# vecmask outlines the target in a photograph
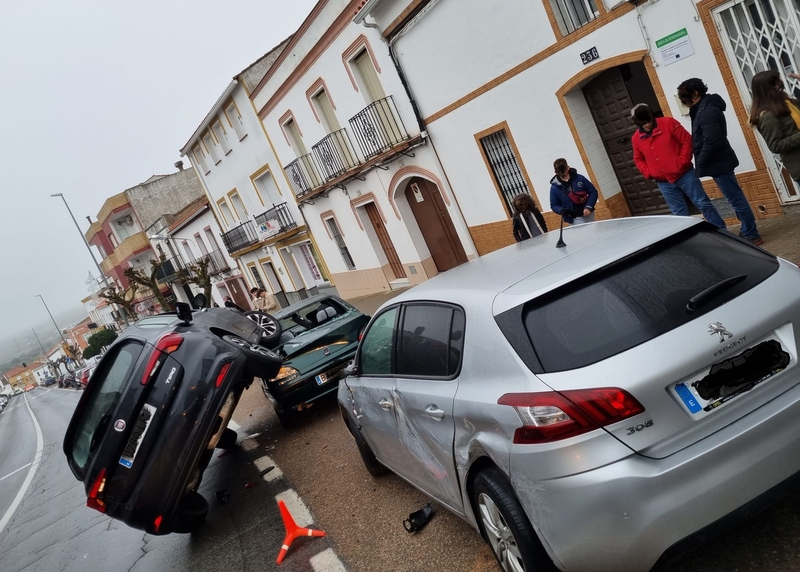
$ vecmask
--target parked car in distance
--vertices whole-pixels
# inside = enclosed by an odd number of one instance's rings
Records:
[[[557,231],[504,248],[439,275],[391,300],[375,313],[361,341],[351,374],[340,383],[338,397],[342,414],[369,472],[378,476],[388,468],[471,523],[483,535],[504,570],[542,570],[640,572],[658,566],[793,490],[800,479],[800,375],[796,327],[800,320],[800,269],[735,236],[692,217],[634,217],[574,226],[564,230],[565,248],[556,248]]]
[[[208,511],[208,502],[197,492],[204,471],[217,447],[229,448],[236,444],[236,432],[226,428],[241,395],[256,376],[273,377],[281,367],[281,357],[257,344],[263,333],[260,327],[239,312],[224,307],[191,312],[188,305],[179,304],[177,314],[162,314],[144,318],[126,329],[104,355],[78,403],[65,435],[63,447],[69,466],[76,478],[84,483],[88,506],[138,529],[157,535],[195,530],[203,521]]]
[[[275,313],[274,317],[279,323],[281,335],[274,349],[283,359],[283,365],[275,375],[261,380],[263,392],[273,406],[281,424],[288,425],[293,421],[295,412],[308,407],[315,400],[336,390],[343,371],[351,362],[357,348],[360,334],[370,318],[337,296],[319,294],[291,305]],[[259,312],[249,312],[250,319],[259,320]]]
[[[44,386],[47,387],[48,387],[55,384],[56,383],[56,379],[53,377],[48,377],[44,379]]]
[[[88,367],[87,367],[82,370],[80,378],[80,382],[81,386],[85,388],[97,366],[93,365]]]

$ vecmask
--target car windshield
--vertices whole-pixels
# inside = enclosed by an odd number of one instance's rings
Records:
[[[295,337],[320,325],[337,320],[355,310],[354,308],[337,300],[327,298],[296,308],[289,308],[278,313],[277,317],[284,333],[289,332]]]
[[[96,438],[102,438],[102,433],[109,423],[111,414],[119,399],[126,381],[130,376],[143,347],[140,343],[131,342],[115,348],[103,363],[103,367],[92,380],[91,391],[81,417],[76,426],[71,451],[71,455],[75,465],[80,469],[84,470],[95,445]]]
[[[634,254],[526,304],[521,313],[523,323],[544,372],[562,371],[586,366],[627,350],[691,321],[731,300],[757,285],[776,271],[779,265],[775,257],[709,227],[701,226],[686,231]],[[701,294],[702,305],[696,304]]]

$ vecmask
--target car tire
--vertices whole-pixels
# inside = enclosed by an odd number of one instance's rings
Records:
[[[223,340],[241,350],[247,356],[247,365],[245,369],[245,377],[255,376],[266,379],[274,377],[278,372],[283,361],[281,357],[277,354],[259,344],[254,344],[243,338],[230,334],[223,336]]]
[[[264,346],[271,349],[277,346],[282,333],[282,327],[279,322],[270,314],[260,311],[248,311],[243,314],[261,327],[263,331],[260,343]]]
[[[209,506],[208,502],[203,496],[196,492],[189,492],[184,497],[179,505],[175,524],[172,531],[178,533],[191,533],[195,532],[201,527],[205,520],[209,510]]]
[[[544,549],[505,476],[494,466],[481,471],[475,476],[471,488],[471,499],[481,534],[489,546],[502,569],[507,570],[523,569],[529,572],[550,572],[556,570]]]
[[[348,412],[348,416],[346,424],[349,431],[353,437],[360,455],[363,463],[370,475],[377,478],[387,473],[388,469],[377,459],[363,435],[360,428],[353,421]]]

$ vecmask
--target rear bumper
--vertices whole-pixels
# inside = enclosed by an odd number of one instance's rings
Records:
[[[646,571],[707,539],[706,535],[740,518],[751,509],[762,508],[778,499],[780,493],[789,492],[800,476],[800,386],[796,386],[754,412],[697,443],[664,459],[650,459],[635,454],[600,468],[571,476],[537,482],[535,487],[526,483],[524,475],[533,473],[533,455],[527,454],[524,446],[514,446],[511,458],[511,473],[516,491],[527,513],[555,560],[567,571],[634,572]]]

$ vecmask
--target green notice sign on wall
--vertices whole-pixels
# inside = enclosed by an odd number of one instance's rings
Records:
[[[695,54],[694,49],[690,39],[686,27],[656,41],[656,46],[659,50],[663,61],[666,66]]]

